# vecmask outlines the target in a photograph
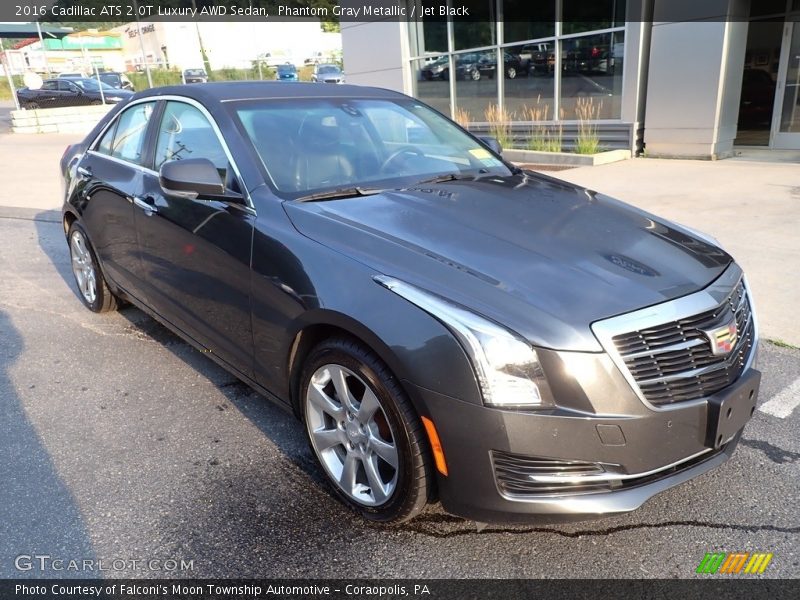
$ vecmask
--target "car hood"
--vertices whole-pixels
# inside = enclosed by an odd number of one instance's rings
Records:
[[[705,287],[721,274],[732,260],[726,252],[692,235],[689,231],[612,198],[548,177],[522,173],[512,176],[429,184],[362,197],[318,202],[285,202],[284,207],[299,232],[386,275],[396,277],[447,298],[512,329],[536,345],[561,350],[601,351],[600,347],[590,328],[592,322],[683,296]]]

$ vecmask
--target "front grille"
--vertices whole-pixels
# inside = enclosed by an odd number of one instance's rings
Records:
[[[741,375],[754,346],[754,324],[748,294],[742,279],[726,299],[714,309],[679,320],[613,337],[613,343],[646,400],[656,406],[697,399],[716,393],[732,383]],[[711,342],[702,331],[713,329],[729,321],[732,314],[735,318],[737,327],[737,340],[729,355],[713,355]]]
[[[491,455],[497,488],[505,496],[519,499],[532,498],[539,496],[554,496],[608,492],[632,488],[649,484],[674,475],[703,463],[727,451],[728,447],[736,442],[729,442],[718,449],[700,454],[653,472],[640,475],[629,475],[617,472],[620,468],[615,465],[604,465],[597,463],[551,459],[527,456],[492,450]],[[558,476],[564,476],[565,482],[553,481]],[[535,478],[545,476],[550,481],[540,481]]]

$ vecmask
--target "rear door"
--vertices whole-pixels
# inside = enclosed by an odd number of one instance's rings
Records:
[[[46,108],[59,107],[65,105],[60,102],[59,89],[59,82],[55,80],[44,81],[39,90],[35,90],[32,96],[32,100],[37,103],[40,108]]]
[[[58,80],[58,94],[61,107],[62,106],[74,106],[86,104],[89,104],[91,99],[86,98],[80,88],[74,83],[65,79]]]
[[[155,148],[153,170],[144,174],[142,194],[136,201],[138,236],[149,303],[159,314],[192,337],[210,351],[246,375],[252,376],[252,342],[250,300],[250,271],[251,249],[255,212],[240,199],[243,189],[216,128],[207,112],[198,105],[170,99],[165,104],[154,138]],[[166,194],[160,186],[157,171],[166,162],[186,158],[207,158],[216,166],[230,196],[238,196],[240,200],[196,199]]]
[[[95,250],[107,275],[116,283],[135,296],[140,296],[135,292],[140,286],[140,265],[133,204],[133,200],[142,190],[145,158],[147,154],[147,136],[149,123],[155,107],[155,102],[144,102],[126,108],[83,157],[77,168],[77,192],[81,200],[82,220],[86,227]]]

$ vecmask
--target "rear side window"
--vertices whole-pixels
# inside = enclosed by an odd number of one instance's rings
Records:
[[[138,164],[143,164],[143,155],[145,136],[150,117],[153,111],[154,103],[148,102],[133,106],[125,110],[119,117],[116,122],[104,135],[97,146],[96,151],[119,159]]]
[[[225,179],[228,163],[227,157],[216,133],[211,124],[202,112],[193,106],[180,102],[171,101],[167,103],[160,125],[156,144],[155,161],[155,170],[159,170],[162,165],[169,161],[190,158],[208,158],[220,172],[221,178]]]

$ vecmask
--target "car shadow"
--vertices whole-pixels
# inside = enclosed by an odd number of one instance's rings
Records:
[[[0,413],[3,417],[3,433],[0,440],[0,489],[0,578],[93,577],[95,573],[72,570],[53,570],[48,560],[45,569],[40,569],[41,561],[36,556],[49,556],[55,559],[82,561],[95,559],[95,553],[80,509],[68,486],[61,478],[26,409],[26,402],[36,399],[38,394],[35,383],[15,379],[13,369],[24,348],[24,340],[5,311],[0,310],[0,337],[2,344],[0,355]],[[23,389],[26,401],[22,399],[20,393]]]

